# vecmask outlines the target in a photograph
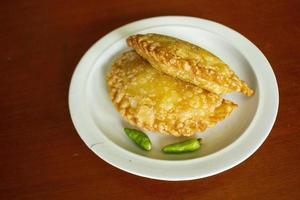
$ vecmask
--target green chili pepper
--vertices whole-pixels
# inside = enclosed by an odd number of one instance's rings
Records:
[[[194,138],[182,142],[171,144],[168,145],[162,148],[162,151],[166,153],[178,153],[191,152],[196,150],[200,148],[201,144],[201,138]]]
[[[143,149],[148,151],[151,150],[151,142],[148,136],[144,133],[140,131],[133,129],[128,128],[124,128],[124,130],[128,137],[133,141],[140,147]]]

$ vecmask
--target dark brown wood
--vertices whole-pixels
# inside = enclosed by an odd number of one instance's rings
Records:
[[[300,1],[294,0],[213,1],[209,0],[197,1],[190,0],[178,1],[164,0],[156,1],[119,1],[115,0],[61,1],[55,0],[33,1],[7,0],[0,3],[0,127],[0,199],[189,199],[300,199],[300,147],[299,104],[300,70],[299,63],[300,41]],[[175,182],[156,181],[132,175],[115,168],[100,159],[85,146],[76,132],[70,119],[67,101],[68,87],[72,73],[82,55],[94,42],[110,31],[124,24],[140,19],[160,15],[187,15],[210,19],[225,24],[245,35],[261,49],[270,61],[278,80],[280,92],[280,107],[276,123],[269,137],[260,149],[246,161],[230,170],[214,176],[195,181]]]

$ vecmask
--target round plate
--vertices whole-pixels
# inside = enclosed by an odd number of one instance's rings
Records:
[[[193,17],[173,16],[165,16],[140,20],[121,27],[104,36],[91,47],[81,59],[73,75],[69,92],[69,107],[73,123],[81,138],[89,148],[104,160],[114,166],[130,173],[149,178],[164,180],[190,180],[205,177],[222,172],[240,163],[254,153],[266,138],[270,131],[276,118],[279,100],[276,78],[268,61],[257,47],[243,36],[235,31],[223,25],[210,21]],[[176,155],[163,154],[160,147],[173,142],[184,139],[147,132],[153,144],[153,149],[149,152],[141,150],[131,142],[123,132],[123,128],[129,126],[116,111],[108,95],[105,76],[116,56],[129,49],[125,41],[127,37],[139,33],[156,33],[165,34],[186,40],[205,48],[219,57],[233,69],[241,79],[246,81],[255,91],[255,95],[251,97],[235,93],[223,96],[240,105],[230,116],[216,126],[208,129],[202,133],[198,133],[197,137],[203,138],[203,144],[200,150],[192,153]]]

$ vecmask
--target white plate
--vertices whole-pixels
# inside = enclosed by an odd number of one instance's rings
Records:
[[[193,17],[173,16],[151,18],[137,21],[116,29],[99,40],[88,50],[79,63],[73,75],[69,92],[69,107],[73,123],[81,138],[89,148],[104,160],[114,166],[130,173],[149,178],[164,180],[190,180],[205,177],[222,172],[240,163],[254,153],[266,138],[270,131],[276,118],[279,100],[277,82],[271,67],[267,60],[259,49],[242,35],[223,25],[210,21]],[[150,32],[165,34],[180,38],[201,46],[214,53],[231,66],[233,70],[255,90],[255,96],[249,97],[236,93],[225,96],[240,105],[228,118],[221,122],[216,126],[196,135],[203,138],[203,145],[200,150],[193,153],[178,155],[163,154],[160,150],[163,145],[183,139],[147,132],[153,143],[153,149],[149,152],[142,151],[132,143],[123,132],[123,128],[129,126],[121,118],[114,108],[107,93],[105,75],[115,57],[129,49],[126,45],[125,40],[129,35]]]

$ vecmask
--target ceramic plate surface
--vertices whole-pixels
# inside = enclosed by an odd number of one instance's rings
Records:
[[[275,76],[269,63],[263,54],[256,46],[243,36],[235,31],[223,25],[210,21],[198,18],[178,16],[165,16],[145,19],[137,21],[121,27],[109,33],[94,44],[84,55],[77,66],[72,78],[69,93],[69,107],[72,120],[78,133],[87,146],[101,158],[112,165],[130,173],[149,178],[164,180],[192,180],[216,174],[226,170],[240,163],[254,153],[267,137],[276,118],[279,100],[278,89]],[[141,150],[131,142],[123,132],[123,128],[129,126],[116,111],[109,97],[105,80],[105,76],[115,58],[129,49],[126,45],[126,37],[139,33],[156,33],[165,34],[189,41],[210,51],[219,57],[233,69],[241,79],[246,81],[250,87],[255,90],[255,94],[251,97],[236,93],[223,96],[240,105],[228,118],[202,133],[198,133],[197,137],[203,138],[203,144],[200,150],[192,153],[177,155],[164,154],[160,150],[162,146],[183,139],[147,132],[153,144],[153,149],[149,153]]]

